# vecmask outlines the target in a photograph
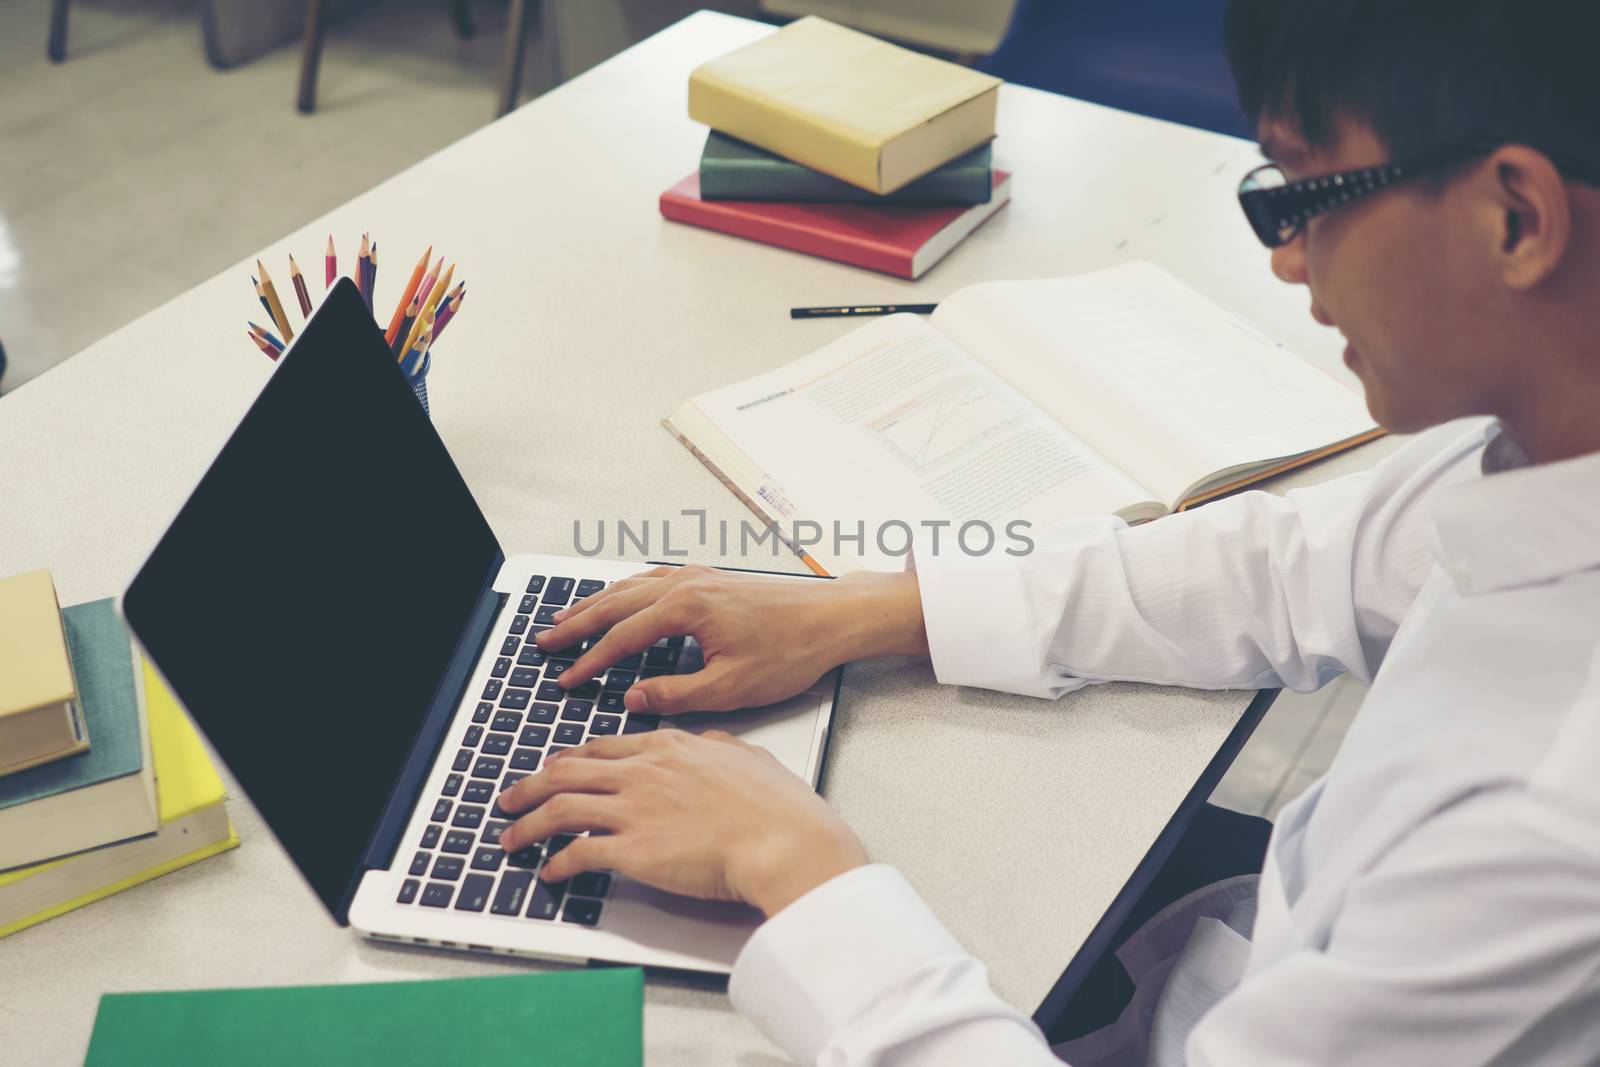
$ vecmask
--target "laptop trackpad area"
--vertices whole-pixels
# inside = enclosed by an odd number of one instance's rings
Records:
[[[826,697],[817,691],[808,691],[789,699],[766,707],[723,713],[694,713],[661,718],[661,728],[677,728],[700,732],[722,730],[751,744],[770,750],[787,769],[803,778],[808,778],[811,752],[817,729],[817,717]]]

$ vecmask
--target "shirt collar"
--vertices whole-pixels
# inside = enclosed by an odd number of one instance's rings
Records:
[[[1600,452],[1542,465],[1530,465],[1525,452],[1496,424],[1490,424],[1482,457],[1482,475],[1443,489],[1433,519],[1429,548],[1463,593],[1470,595],[1551,580],[1579,571],[1600,567]]]

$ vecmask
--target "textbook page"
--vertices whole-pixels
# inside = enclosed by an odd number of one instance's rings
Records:
[[[880,319],[781,369],[693,398],[665,422],[759,514],[811,544],[798,545],[831,575],[859,569],[901,570],[908,534],[941,534],[938,551],[981,553],[988,539],[979,525],[958,542],[961,523],[976,520],[989,525],[997,552],[1017,543],[1008,537],[1007,524],[1023,520],[1035,531],[1070,513],[1118,513],[1134,522],[1165,510],[1145,490],[918,317],[904,314]]]
[[[1096,272],[1058,279],[985,283],[964,288],[940,304],[931,323],[1095,449],[1110,458],[1170,509],[1219,476],[1271,465],[1269,461],[1313,452],[1373,431],[1376,427],[1358,395],[1149,262],[1131,262]]]

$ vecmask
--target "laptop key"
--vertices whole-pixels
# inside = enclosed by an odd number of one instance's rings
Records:
[[[521,638],[514,635],[509,635],[503,639],[499,654],[502,656],[509,656],[518,654],[518,650],[521,643]]]
[[[480,847],[474,854],[471,866],[473,870],[490,871],[498,871],[505,857],[505,852],[497,846]]]
[[[613,668],[607,672],[602,688],[609,690],[625,690],[635,683],[637,677],[634,671]]]
[[[676,666],[679,656],[679,648],[670,647],[653,646],[646,652],[645,659],[646,667],[669,668]]]
[[[565,698],[567,692],[552,680],[546,680],[540,684],[536,692],[537,699],[540,701],[558,703]]]
[[[516,916],[520,914],[533,880],[533,875],[530,871],[513,869],[506,871],[502,877],[490,908],[492,914]]]
[[[452,807],[452,802],[447,799],[438,799],[430,819],[433,822],[443,822],[449,817]]]
[[[535,609],[538,597],[534,594],[527,594],[522,597],[519,603],[518,612],[522,614],[531,614]]]
[[[474,755],[473,751],[469,749],[463,748],[458,750],[452,764],[452,771],[461,772],[467,770],[470,765]]]
[[[676,648],[682,648],[685,643],[685,635],[676,635],[665,639],[664,644],[669,647]]]
[[[415,900],[420,884],[416,878],[404,880],[397,898],[397,903],[404,904],[410,904]]]
[[[582,743],[584,735],[584,727],[578,723],[563,723],[556,728],[554,737],[556,741],[569,746],[574,746]]]
[[[509,628],[510,633],[514,635],[522,635],[526,630],[530,620],[530,616],[525,614],[516,614]]]
[[[564,577],[551,577],[545,587],[542,599],[543,604],[565,605],[569,602],[575,584],[573,579]]]
[[[500,694],[503,683],[498,679],[491,678],[486,684],[480,700],[489,701],[494,701]]]
[[[474,843],[474,834],[458,830],[452,830],[446,833],[441,850],[447,853],[458,855],[465,855],[472,850]]]
[[[538,769],[541,753],[536,749],[518,747],[511,757],[510,766],[518,770],[532,772]]]
[[[571,878],[570,893],[576,896],[582,896],[602,898],[606,896],[611,884],[611,876],[607,873],[599,871],[585,871]]]
[[[493,705],[486,702],[478,704],[472,719],[474,723],[481,724],[488,721],[493,711]]]
[[[458,773],[451,773],[447,778],[442,790],[443,795],[447,797],[455,797],[462,787],[463,779],[462,775]]]
[[[454,886],[447,883],[430,882],[423,891],[421,897],[421,904],[428,907],[443,908],[448,906],[453,896]]]
[[[633,713],[628,715],[622,730],[622,734],[632,734],[650,732],[656,729],[660,720],[660,716]]]
[[[536,747],[542,747],[548,742],[550,731],[548,727],[544,726],[529,725],[524,727],[518,739],[520,745]]]
[[[472,770],[472,776],[476,778],[498,779],[504,768],[504,761],[500,758],[484,756],[478,759]]]
[[[638,673],[641,680],[676,673],[670,669],[662,667],[649,667],[647,666]]]
[[[550,625],[555,623],[554,614],[562,609],[563,605],[556,603],[544,603],[539,607],[533,617],[535,623],[543,625]]]
[[[496,678],[504,678],[511,669],[512,663],[510,657],[502,656],[496,659],[491,671],[491,675]]]
[[[467,784],[465,791],[461,798],[465,802],[488,804],[496,794],[496,785],[492,781],[474,780]]]
[[[502,708],[518,711],[527,708],[533,693],[527,689],[508,689],[499,703]]]
[[[509,867],[532,870],[536,868],[541,858],[541,849],[539,845],[533,845],[508,854],[506,862]]]
[[[616,667],[624,670],[637,671],[642,667],[643,653],[636,653],[616,662]]]
[[[547,680],[554,681],[574,665],[575,659],[558,658],[549,660],[545,668],[544,675]]]
[[[541,592],[545,583],[545,577],[541,575],[535,575],[531,577],[525,592],[532,594],[537,594]]]
[[[603,691],[598,704],[601,711],[617,714],[626,711],[624,693],[617,691]]]
[[[597,736],[614,735],[619,733],[622,721],[619,717],[612,715],[596,715],[590,726],[590,735]]]
[[[517,664],[524,666],[541,666],[545,661],[545,656],[542,650],[536,645],[529,643],[517,654]]]
[[[505,733],[491,734],[481,747],[481,751],[486,754],[495,755],[505,755],[510,749],[513,739],[512,735]]]
[[[527,715],[527,722],[531,724],[549,724],[555,722],[559,712],[559,707],[553,703],[535,703],[530,706]]]
[[[530,775],[522,773],[507,773],[501,783],[502,793]]]
[[[482,912],[487,905],[494,886],[494,877],[483,874],[469,874],[464,880],[456,905],[456,910]]]
[[[430,876],[437,879],[441,878],[453,881],[459,878],[464,866],[464,861],[459,858],[447,856],[439,856],[435,862]]]
[[[597,699],[600,693],[600,685],[598,681],[592,680],[584,684],[568,690],[568,698],[578,698],[591,701]]]
[[[602,901],[577,897],[569,899],[562,915],[562,921],[590,926],[594,926],[598,924],[602,908]]]
[[[570,746],[551,746],[546,751],[546,758],[552,757],[561,752],[568,751]]]
[[[463,738],[463,745],[470,747],[476,746],[482,738],[484,730],[483,726],[474,724],[469,726]]]
[[[485,813],[485,807],[465,804],[459,805],[451,822],[451,826],[476,830],[482,823]]]
[[[593,709],[593,704],[590,700],[574,699],[568,701],[562,712],[562,721],[579,722],[587,721]]]
[[[480,838],[481,842],[487,845],[498,845],[501,832],[509,823],[502,821],[492,820],[485,823]]]
[[[437,825],[430,825],[425,828],[421,843],[421,847],[430,849],[436,846],[443,831],[441,827]]]
[[[578,582],[575,592],[575,597],[581,599],[590,596],[604,588],[607,583],[596,579],[586,579]]]
[[[517,687],[532,688],[538,682],[540,671],[536,668],[519,667],[511,672],[509,684]]]
[[[509,732],[513,733],[517,730],[522,718],[522,713],[518,711],[502,710],[496,713],[490,725],[491,731]]]
[[[432,857],[428,851],[418,851],[411,862],[408,873],[413,876],[425,875]]]
[[[565,848],[577,840],[577,835],[561,834],[557,834],[550,839],[547,846],[547,853],[552,856]]]
[[[534,883],[527,912],[527,918],[550,920],[555,918],[560,908],[560,904],[566,888],[565,883],[550,883],[538,878]]]

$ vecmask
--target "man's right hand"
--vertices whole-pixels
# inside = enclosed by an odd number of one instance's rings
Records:
[[[557,624],[534,638],[541,649],[558,651],[602,631],[605,635],[559,677],[564,689],[583,684],[622,659],[645,650],[664,637],[689,635],[701,646],[705,666],[700,671],[639,680],[626,692],[625,705],[631,711],[664,714],[697,711],[725,711],[774,703],[805,690],[830,669],[850,660],[888,655],[926,655],[928,650],[915,574],[860,573],[835,580],[800,580],[692,566],[656,568],[616,582],[554,615]]]

